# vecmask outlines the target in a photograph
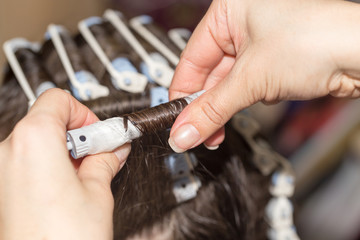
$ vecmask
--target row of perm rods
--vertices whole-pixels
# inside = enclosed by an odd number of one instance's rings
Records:
[[[107,152],[111,152],[117,148],[142,136],[142,132],[130,121],[125,122],[123,117],[113,117],[115,118],[110,118],[103,121],[99,121],[93,124],[76,129],[67,131],[67,147],[73,158],[77,159],[89,155]],[[183,98],[189,104],[203,93],[206,91],[203,90]],[[163,110],[165,106],[172,103],[165,103],[155,107],[153,109],[161,107],[161,105]]]

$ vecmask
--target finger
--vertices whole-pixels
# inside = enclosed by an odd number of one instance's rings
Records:
[[[98,121],[98,119],[94,113],[92,112],[85,106],[79,102],[70,94],[60,89],[50,89],[40,96],[39,98],[32,107],[28,115],[31,116],[38,114],[44,115],[44,114],[48,115],[53,118],[60,120],[61,125],[65,126],[68,129],[72,129],[81,127]]]
[[[226,77],[229,73],[235,62],[235,57],[229,55],[225,55],[218,65],[213,69],[205,83],[204,88],[206,90],[210,89],[215,86]],[[224,141],[225,137],[225,129],[226,128],[222,127],[204,142],[205,147],[210,150],[214,150],[218,149],[219,145]]]
[[[175,152],[181,152],[194,147],[202,143],[222,127],[232,116],[236,112],[262,99],[262,87],[256,86],[259,81],[251,81],[254,79],[260,79],[256,76],[259,72],[245,64],[249,57],[241,56],[244,60],[236,62],[234,66],[226,78],[214,87],[207,91],[197,99],[187,106],[174,123],[170,134],[169,143]]]
[[[360,88],[359,78],[354,77],[350,75],[344,74],[342,74],[335,79],[337,80],[332,82],[334,83],[330,86],[330,95],[337,97],[341,97],[343,98],[345,97],[354,98],[358,97],[359,93],[359,86]]]
[[[17,124],[11,137],[13,151],[15,159],[21,160],[22,164],[28,163],[34,171],[44,169],[51,174],[56,173],[60,175],[73,169],[72,165],[70,161],[64,161],[64,159],[70,159],[66,145],[66,130],[69,128],[75,128],[92,123],[98,120],[96,116],[87,108],[76,100],[69,94],[62,90],[57,89],[53,89],[47,91],[40,96],[24,119]]]
[[[225,137],[225,128],[223,127],[221,127],[217,132],[210,137],[204,142],[204,146],[208,149],[210,150],[214,150],[218,149],[219,145],[224,141]]]
[[[230,71],[232,67],[235,62],[235,57],[227,54],[223,56],[223,57],[220,61],[210,73],[207,78],[204,84],[201,88],[202,89],[208,90],[216,85],[222,80],[223,80]],[[184,97],[189,95],[189,93],[185,92],[181,91],[183,92],[178,92],[176,98]]]
[[[210,89],[215,86],[228,75],[229,72],[234,64],[235,60],[235,57],[227,55],[226,54],[217,66],[216,66],[210,74],[203,88],[206,90]],[[218,131],[208,139],[207,139],[204,144],[207,149],[211,150],[216,150],[223,141],[225,137],[225,133],[224,128],[222,128]]]
[[[228,35],[226,15],[222,3],[224,1],[214,1],[211,5],[208,11],[195,30],[186,47],[182,55],[179,63],[176,69],[172,83],[169,89],[169,96],[170,100],[184,96],[202,89],[208,76],[211,72],[218,64],[224,56],[225,53],[232,44],[230,37]],[[234,50],[229,51],[234,55]]]
[[[110,184],[115,175],[117,174],[124,164],[130,152],[131,148],[131,144],[125,144],[117,149],[112,153],[106,153],[95,155],[89,156],[84,159],[78,171],[78,176],[79,178],[89,191],[95,194],[98,194],[102,192],[106,193],[110,193]]]
[[[224,56],[218,64],[212,71],[209,75],[203,87],[203,89],[208,90],[215,86],[227,76],[232,68],[235,62],[235,57],[230,55],[224,55]]]

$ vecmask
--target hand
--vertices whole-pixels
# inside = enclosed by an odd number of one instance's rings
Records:
[[[180,152],[196,146],[205,141],[205,145],[215,147],[223,141],[224,137],[223,125],[237,112],[259,101],[270,103],[286,99],[311,99],[329,94],[339,97],[358,97],[360,82],[360,8],[358,4],[343,1],[305,0],[307,1],[287,0],[268,1],[260,0],[214,0],[208,11],[194,32],[178,64],[170,90],[170,100],[204,89],[208,91],[192,103],[179,115],[171,131],[169,142],[175,151]]]
[[[90,124],[98,120],[96,116],[88,109],[62,90],[55,89],[48,91],[41,95],[24,119],[19,122],[10,136],[0,144],[0,239],[112,239],[113,232],[112,225],[112,218],[114,202],[109,183],[124,163],[130,151],[130,145],[124,145],[115,152],[95,155],[84,158],[76,170],[71,161],[66,145],[66,130],[77,128]]]

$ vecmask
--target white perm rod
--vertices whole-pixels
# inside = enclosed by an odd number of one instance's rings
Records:
[[[96,154],[106,152],[111,152],[117,148],[125,144],[130,142],[135,139],[140,137],[142,134],[140,130],[127,120],[127,128],[125,128],[124,123],[124,119],[121,117],[115,117],[103,121],[99,121],[93,124],[76,129],[67,131],[67,147],[71,154],[75,159],[83,157],[87,155]],[[206,91],[204,90],[193,94],[184,98],[188,104],[189,104],[203,93]]]

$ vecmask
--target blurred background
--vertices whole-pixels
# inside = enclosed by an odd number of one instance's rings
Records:
[[[153,16],[155,20],[167,28],[176,27],[186,27],[192,30],[200,20],[210,4],[212,0],[153,0],[151,1],[141,0],[64,0],[60,1],[50,0],[0,0],[0,44],[11,38],[18,37],[24,37],[32,41],[41,41],[49,23],[53,23],[65,25],[71,31],[76,31],[78,21],[93,15],[101,16],[106,8],[112,8],[121,10],[126,16],[131,17],[143,14],[147,14]],[[4,53],[0,50],[0,67],[5,62]]]
[[[299,234],[302,239],[353,240],[360,238],[360,100],[342,100],[328,97],[311,101],[293,102],[283,102],[269,107],[259,103],[248,109],[261,124],[263,133],[276,150],[290,160],[294,167],[297,177],[296,195],[294,200],[296,213],[295,218]],[[104,9],[111,7],[120,10],[130,17],[142,14],[149,14],[159,23],[166,28],[183,27],[193,30],[211,3],[211,0],[112,0],[64,0],[60,1],[48,0],[0,0],[0,45],[6,40],[15,37],[24,37],[34,41],[41,41],[46,28],[49,23],[63,24],[75,33],[78,20],[95,15],[102,15]],[[2,50],[0,56],[0,66],[4,67],[5,59]]]

